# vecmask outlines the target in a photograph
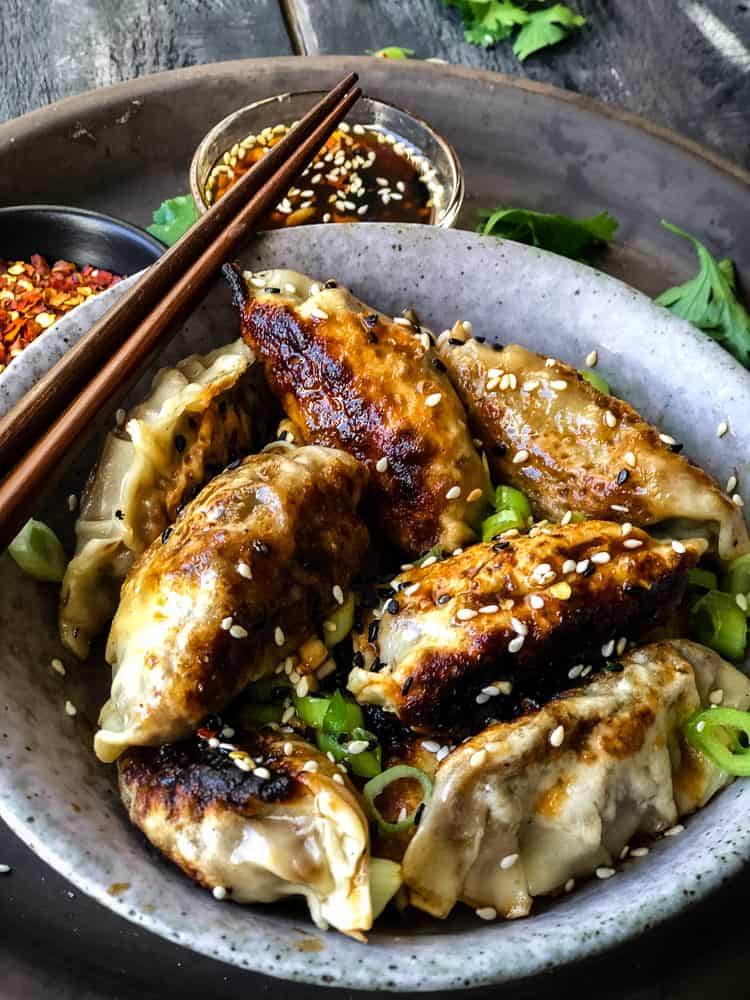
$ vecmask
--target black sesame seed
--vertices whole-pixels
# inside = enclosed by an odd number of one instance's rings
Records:
[[[448,344],[452,346],[464,346],[465,341],[457,338],[448,338]]]
[[[378,320],[378,314],[371,314],[366,316],[364,320],[368,325],[373,326],[377,324]]]
[[[402,687],[402,695],[407,695],[412,686],[414,680],[414,676],[409,676],[405,682]]]
[[[385,662],[376,658],[372,666],[372,671],[377,672],[384,666],[385,666]]]
[[[619,471],[617,478],[617,484],[622,485],[628,480],[629,476],[629,471],[624,468]]]
[[[174,444],[177,452],[181,454],[185,449],[187,443],[185,438],[182,434],[177,434],[174,439]]]
[[[446,372],[447,368],[440,358],[435,357],[432,361],[433,366],[440,372]]]
[[[596,568],[593,563],[589,563],[589,564],[586,568],[580,575],[584,577],[588,577],[594,573]]]
[[[680,453],[684,447],[684,443],[676,443],[669,446],[671,451],[674,453]]]
[[[377,593],[380,598],[384,600],[393,596],[394,596],[397,591],[393,587],[389,586],[387,587],[377,587]],[[372,607],[376,607],[376,604],[373,604]]]
[[[498,343],[493,343],[491,346],[493,350],[497,351],[501,351],[504,350],[504,346],[502,344]]]
[[[118,509],[115,512],[115,517],[120,520],[124,520],[124,516],[122,510]]]
[[[493,455],[500,457],[504,456],[507,452],[507,447],[504,443],[500,443],[492,446],[491,451]]]
[[[162,544],[166,543],[171,534],[173,530],[172,526],[167,526],[162,533],[161,538]]]
[[[484,344],[486,341],[486,337],[482,336],[475,336],[474,338],[477,343]]]
[[[352,658],[352,663],[354,667],[364,667],[364,658],[362,652],[356,651]]]
[[[426,802],[422,801],[417,808],[414,814],[414,828],[418,827],[422,817],[425,807],[425,803]]]
[[[447,603],[451,600],[451,595],[446,593],[441,595],[437,597],[436,602],[437,605],[443,605]]]
[[[266,287],[264,290],[265,293],[272,294],[280,294],[281,290],[280,288],[274,287]]]
[[[330,279],[325,282],[324,287],[327,289],[333,289],[338,287],[336,280]]]
[[[236,458],[227,465],[226,468],[228,470],[233,470],[239,467],[241,460],[240,458]]]
[[[379,627],[379,620],[373,620],[368,627],[368,641],[373,643],[377,640]]]
[[[510,542],[506,540],[502,540],[495,543],[492,547],[493,551],[498,552],[508,548],[510,544]]]
[[[255,539],[253,542],[253,548],[258,554],[266,556],[270,555],[271,550],[269,546],[261,540]]]
[[[400,607],[398,601],[393,598],[387,602],[386,608],[387,612],[393,615],[398,613]]]

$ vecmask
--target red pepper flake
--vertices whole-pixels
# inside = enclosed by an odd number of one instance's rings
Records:
[[[122,277],[89,264],[79,269],[74,263],[59,260],[51,267],[41,255],[33,254],[28,262],[0,258],[0,373],[28,345],[66,313],[92,296],[121,281]]]

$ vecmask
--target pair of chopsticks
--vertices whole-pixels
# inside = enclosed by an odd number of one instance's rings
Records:
[[[67,455],[82,444],[101,409],[111,410],[207,292],[219,269],[275,205],[318,152],[362,92],[354,86],[358,78],[353,72],[332,89],[284,138],[270,149],[172,248],[168,250],[0,421],[0,496],[0,554],[38,506],[43,489],[53,482]]]

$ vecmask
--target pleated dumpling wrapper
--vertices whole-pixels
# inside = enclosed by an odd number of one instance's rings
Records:
[[[258,394],[249,374],[255,356],[240,339],[205,356],[194,355],[156,373],[149,396],[121,418],[117,427],[107,435],[101,456],[83,492],[76,527],[76,553],[67,568],[60,593],[59,626],[62,642],[81,659],[88,655],[91,640],[106,628],[115,612],[122,582],[134,559],[173,522],[181,506],[194,497],[207,478],[249,452],[259,439],[260,411]]]
[[[224,747],[210,748],[207,733],[161,748],[132,748],[119,761],[119,787],[131,820],[160,851],[216,896],[240,903],[267,903],[289,896],[304,895],[316,925],[324,930],[328,925],[359,938],[372,924],[368,822],[348,778],[318,750],[296,736],[267,730],[233,733],[227,738],[216,732]]]
[[[599,674],[589,683],[512,722],[493,725],[455,749],[438,766],[431,798],[403,858],[403,873],[412,904],[436,916],[445,917],[459,899],[489,916],[512,918],[528,915],[533,897],[561,891],[570,880],[589,876],[602,867],[608,875],[633,837],[650,837],[671,829],[679,817],[701,807],[715,791],[733,780],[685,742],[680,727],[698,708],[707,706],[709,693],[721,688],[724,704],[746,710],[750,704],[750,680],[713,652],[691,642],[660,642],[631,651],[619,660],[620,671]]]
[[[342,448],[366,464],[371,474],[367,500],[368,513],[387,540],[412,558],[440,544],[447,552],[475,540],[491,492],[488,474],[468,430],[466,413],[436,354],[430,334],[405,317],[392,318],[364,304],[335,282],[320,283],[294,271],[267,271],[256,275],[225,267],[241,316],[242,334],[263,367],[270,388],[308,443]]]
[[[303,447],[252,456],[212,480],[185,509],[174,525],[150,546],[128,573],[107,643],[107,659],[113,669],[111,695],[101,712],[94,750],[103,761],[113,761],[129,745],[157,745],[186,737],[208,715],[223,709],[247,683],[271,672],[340,604],[336,597],[346,593],[368,547],[368,533],[356,510],[367,481],[367,469],[344,452],[318,447]]]
[[[468,412],[472,430],[483,442],[495,481],[514,486],[528,495],[536,516],[559,520],[569,511],[645,527],[664,522],[667,534],[707,535],[723,560],[729,560],[750,550],[750,541],[741,510],[704,471],[680,454],[681,445],[649,424],[626,401],[599,391],[572,367],[560,361],[540,356],[517,344],[498,349],[467,336],[459,323],[449,336],[440,335],[440,354]]]

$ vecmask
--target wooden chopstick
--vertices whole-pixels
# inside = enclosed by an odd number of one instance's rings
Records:
[[[358,88],[345,94],[249,200],[206,247],[200,255],[174,282],[149,313],[139,321],[128,338],[115,351],[78,394],[70,405],[28,451],[0,485],[0,553],[4,550],[39,504],[41,492],[54,481],[67,455],[84,442],[87,431],[92,431],[98,413],[106,404],[110,409],[138,378],[158,350],[162,348],[169,334],[191,311],[215,278],[218,269],[280,198],[321,147],[362,93]]]
[[[0,477],[13,466],[84,387],[101,366],[126,339],[137,324],[154,308],[169,289],[237,214],[250,198],[281,166],[300,142],[316,128],[358,80],[357,74],[352,73],[345,78],[302,118],[298,124],[259,161],[175,244],[95,323],[0,421]]]

